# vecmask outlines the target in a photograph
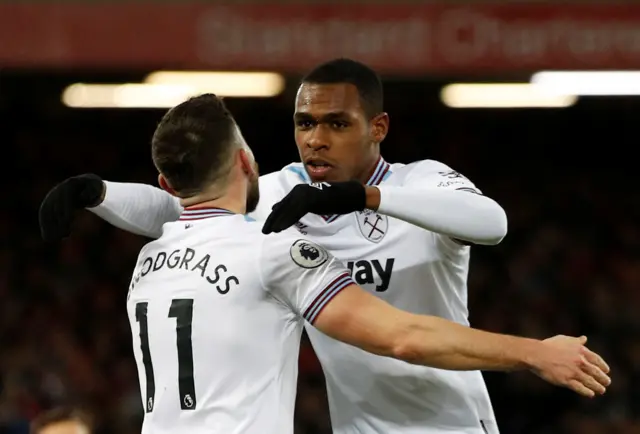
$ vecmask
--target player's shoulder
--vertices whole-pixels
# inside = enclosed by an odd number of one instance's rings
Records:
[[[161,246],[160,241],[161,237],[160,238],[152,240],[145,244],[144,244],[140,250],[138,257],[138,261],[139,261],[147,256],[148,256],[149,252],[156,250]]]
[[[147,261],[149,257],[154,257],[161,251],[167,251],[167,246],[171,246],[171,242],[167,240],[168,237],[165,229],[162,234],[159,238],[152,240],[147,243],[143,245],[139,252],[136,262],[136,268],[143,267],[145,261]]]
[[[144,247],[149,249],[158,248],[166,248],[179,245],[202,246],[206,248],[222,243],[233,242],[244,246],[246,240],[261,235],[262,224],[256,221],[252,216],[240,214],[230,214],[204,218],[182,219],[164,224],[162,235],[157,239],[149,243]]]
[[[297,185],[302,184],[307,184],[311,182],[311,181],[305,169],[303,164],[298,162],[299,163],[292,163],[285,166],[279,171],[279,177],[280,183],[285,189],[287,193]]]
[[[283,167],[281,170],[269,173],[260,177],[260,186],[264,186],[271,187],[275,185],[279,185],[285,187],[302,183],[306,183],[310,181],[302,163],[292,163]]]
[[[291,190],[295,186],[305,181],[307,175],[301,163],[292,163],[277,171],[260,176],[259,180],[260,198],[257,208],[251,214],[261,221],[265,220],[270,213],[273,205],[283,199]]]
[[[408,164],[398,163],[392,164],[390,170],[394,179],[401,182],[409,178],[416,176],[442,175],[454,171],[451,167],[439,161],[427,159],[413,162]]]
[[[257,220],[248,215],[244,217],[244,221],[241,230],[243,238],[253,239],[256,244],[260,244],[267,255],[272,256],[286,248],[287,249],[302,235],[293,227],[277,233],[264,234],[262,230],[264,222]]]
[[[436,160],[426,159],[425,160],[421,160],[410,163],[403,166],[399,171],[408,172],[434,173],[441,171],[447,171],[452,170],[451,167],[444,163]]]
[[[290,228],[279,233],[264,235],[262,246],[262,254],[269,259],[276,259],[285,262],[294,263],[298,266],[306,269],[310,269],[318,267],[325,263],[331,256],[327,250],[318,244],[306,238],[293,228]]]
[[[262,242],[266,237],[266,235],[262,233],[263,222],[257,220],[253,217],[249,215],[243,215],[241,222],[238,218],[237,228],[239,233],[243,238],[253,239],[257,242]]]

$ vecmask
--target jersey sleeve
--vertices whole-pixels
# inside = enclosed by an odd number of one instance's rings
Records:
[[[259,263],[261,277],[264,288],[275,298],[291,308],[296,314],[312,324],[326,305],[343,289],[354,283],[347,268],[330,254],[327,250],[317,244],[302,238],[293,229],[282,233],[265,236],[260,254]]]
[[[106,191],[104,200],[101,204],[88,210],[114,226],[129,232],[154,238],[159,238],[162,233],[162,227],[164,223],[171,222],[178,219],[182,211],[179,199],[160,189],[146,184],[130,183],[121,183],[105,181]]]
[[[454,247],[457,253],[460,246],[470,244],[495,245],[503,239],[507,231],[507,222],[506,213],[498,203],[482,194],[480,190],[464,175],[437,161],[424,160],[402,167],[398,172],[399,182],[395,185],[382,185],[378,187],[380,194],[380,202],[377,209],[379,213],[400,219],[437,234],[439,240],[443,240],[447,248]]]
[[[428,188],[444,189],[465,191],[478,194],[483,194],[466,176],[444,164],[433,160],[424,160],[412,164],[410,171],[405,178],[404,185]]]

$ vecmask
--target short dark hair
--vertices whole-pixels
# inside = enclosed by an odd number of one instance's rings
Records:
[[[30,424],[30,434],[38,434],[43,429],[53,424],[69,421],[76,421],[86,426],[90,431],[92,428],[92,421],[88,414],[81,410],[73,407],[57,407],[39,414]]]
[[[357,61],[345,58],[339,58],[319,65],[305,76],[302,81],[303,83],[322,84],[348,83],[353,85],[357,88],[365,113],[370,117],[383,112],[383,85],[380,77],[375,71],[364,64]]]
[[[152,158],[157,169],[165,178],[179,197],[187,197],[197,194],[209,183],[218,181],[230,168],[230,153],[235,143],[235,132],[236,124],[232,115],[226,107],[222,99],[213,94],[205,94],[193,97],[171,109],[165,114],[156,129],[152,139]]]

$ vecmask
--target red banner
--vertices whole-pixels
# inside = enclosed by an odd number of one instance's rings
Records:
[[[478,4],[466,6],[446,5],[271,5],[249,5],[219,6],[203,4],[135,4],[0,4],[0,67],[61,67],[154,68],[261,69],[300,72],[330,58],[345,56],[360,60],[384,72],[403,75],[433,73],[501,73],[545,69],[640,69],[640,5],[622,5]]]

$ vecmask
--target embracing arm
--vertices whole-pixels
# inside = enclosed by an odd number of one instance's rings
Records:
[[[497,202],[485,196],[465,177],[442,163],[424,160],[401,168],[392,185],[364,186],[357,181],[305,184],[296,185],[287,195],[274,206],[263,227],[263,233],[279,232],[293,225],[308,213],[321,215],[344,214],[369,209],[410,223],[443,236],[465,243],[492,245],[498,244],[507,233],[507,218],[504,210]]]
[[[411,314],[400,310],[351,283],[340,290],[334,290],[312,319],[306,319],[318,329],[329,336],[372,353],[402,360],[409,363],[451,370],[493,370],[508,371],[529,369],[550,383],[570,388],[580,394],[590,397],[604,393],[610,383],[609,368],[602,358],[585,347],[586,338],[559,336],[542,341],[492,333],[470,328],[438,317]]]
[[[411,186],[384,186],[366,188],[366,208],[376,210],[382,214],[403,220],[428,230],[460,240],[482,245],[494,245],[499,243],[505,236],[507,232],[507,217],[505,211],[497,202],[470,189],[461,189],[419,188]]]
[[[161,234],[163,223],[177,220],[182,210],[179,199],[160,189],[149,185],[136,183],[121,183],[104,181],[105,189],[103,193],[103,199],[99,205],[87,209],[114,226],[129,232],[154,238],[158,238]]]

